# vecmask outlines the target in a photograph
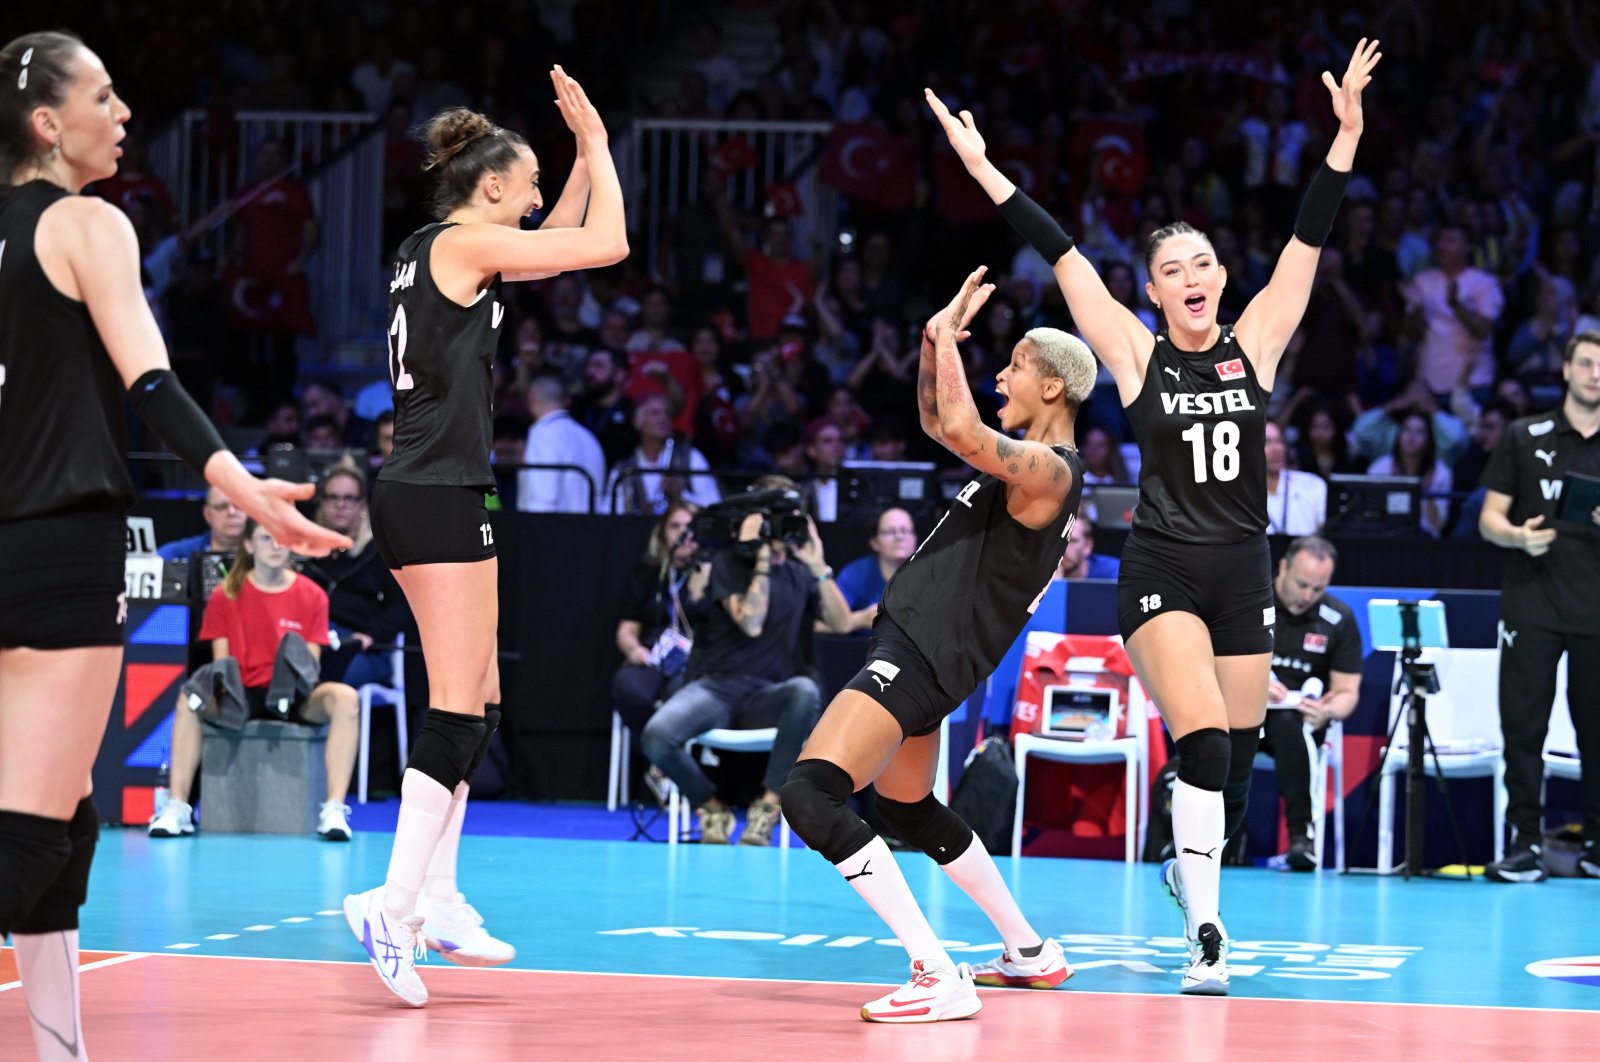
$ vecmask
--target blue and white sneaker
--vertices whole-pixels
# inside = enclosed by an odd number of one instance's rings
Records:
[[[367,953],[374,968],[387,988],[410,1006],[421,1007],[428,1002],[428,992],[414,968],[416,960],[426,956],[421,930],[424,919],[416,915],[396,920],[386,912],[383,905],[384,886],[366,892],[347,896],[343,903],[343,910],[350,929]]]
[[[435,950],[445,959],[457,965],[477,967],[501,965],[512,961],[517,954],[513,945],[493,937],[484,927],[484,920],[472,905],[466,902],[464,895],[458,892],[448,899],[419,894],[417,910],[424,920],[423,942],[428,949]]]

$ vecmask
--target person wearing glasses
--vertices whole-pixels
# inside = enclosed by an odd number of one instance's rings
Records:
[[[212,486],[207,489],[202,515],[208,530],[195,535],[173,541],[158,547],[157,554],[165,561],[186,561],[192,554],[202,552],[235,553],[240,546],[247,517],[218,487]]]
[[[912,517],[905,509],[889,508],[879,514],[873,537],[869,541],[871,553],[843,566],[835,581],[851,610],[851,633],[869,632],[878,613],[878,606],[888,581],[917,548],[918,538]]]
[[[393,686],[392,650],[373,646],[391,646],[410,620],[403,593],[372,544],[373,538],[367,507],[367,480],[361,468],[348,456],[330,468],[322,479],[316,523],[351,538],[353,545],[349,550],[338,550],[305,566],[305,574],[322,587],[329,597],[331,649],[322,656],[322,680],[342,683],[357,688],[368,683]]]

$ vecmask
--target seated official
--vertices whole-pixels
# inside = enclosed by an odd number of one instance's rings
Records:
[[[1331,543],[1314,535],[1293,540],[1279,565],[1274,581],[1276,615],[1271,679],[1268,690],[1269,705],[1259,750],[1275,758],[1278,789],[1283,798],[1290,840],[1287,863],[1295,871],[1309,871],[1317,868],[1312,826],[1314,802],[1326,800],[1323,792],[1313,792],[1312,765],[1332,719],[1346,720],[1357,706],[1363,658],[1362,639],[1351,607],[1326,591],[1334,573],[1337,551]],[[1293,708],[1272,707],[1294,700]]]
[[[182,561],[199,552],[220,552],[233,553],[238,550],[242,539],[246,516],[219,488],[212,486],[207,490],[201,514],[209,530],[196,535],[172,541],[158,547],[157,553],[164,561]]]
[[[781,816],[778,795],[820,713],[820,692],[813,676],[814,662],[799,654],[819,614],[830,631],[843,634],[850,628],[851,614],[823,557],[823,545],[808,517],[809,537],[797,548],[782,540],[761,541],[766,518],[759,512],[745,516],[737,542],[717,550],[712,562],[709,593],[714,603],[689,659],[687,684],[659,707],[644,729],[641,744],[644,755],[673,781],[697,812],[704,844],[729,844],[735,817],[685,746],[694,737],[712,728],[753,729],[776,727],[777,735],[763,776],[764,792],[751,806],[741,844],[766,845]],[[796,490],[792,480],[769,474],[755,481],[753,490]]]
[[[918,541],[915,525],[909,513],[899,508],[889,508],[879,514],[873,536],[869,541],[870,553],[847,564],[838,573],[836,583],[851,611],[851,632],[863,635],[869,632],[878,613],[878,606],[888,582],[894,574],[917,549]]]
[[[290,630],[303,637],[315,657],[328,642],[328,596],[319,586],[292,570],[289,551],[276,543],[271,534],[251,520],[246,523],[243,543],[225,581],[215,589],[207,606],[199,637],[211,642],[213,659],[236,658],[252,718],[281,718],[267,707],[267,695],[280,642]],[[310,725],[329,725],[326,747],[327,799],[320,809],[317,833],[327,840],[348,841],[351,834],[345,800],[359,742],[357,692],[347,684],[324,682],[316,686],[304,702],[290,707],[289,720]],[[172,731],[170,796],[148,827],[150,837],[178,837],[194,833],[193,809],[188,801],[200,760],[202,734],[200,715],[180,693]]]

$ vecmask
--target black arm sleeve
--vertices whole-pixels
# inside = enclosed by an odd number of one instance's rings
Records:
[[[998,205],[999,212],[1034,249],[1052,266],[1073,247],[1073,240],[1047,212],[1018,188],[1011,197]]]
[[[1337,212],[1351,177],[1350,171],[1335,171],[1324,162],[1315,173],[1303,197],[1295,223],[1294,234],[1304,243],[1319,248],[1325,244],[1331,232]]]
[[[211,456],[227,447],[215,426],[186,391],[177,377],[170,369],[154,369],[140,376],[129,390],[131,402],[138,415],[159,434],[173,452],[198,471],[202,471]]]

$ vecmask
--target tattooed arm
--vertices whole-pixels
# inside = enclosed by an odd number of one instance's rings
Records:
[[[921,338],[920,358],[917,379],[917,397],[920,423],[923,431],[941,445],[945,443],[939,415],[939,397],[936,344],[933,330],[935,321],[941,316],[960,321],[956,339],[965,339],[969,334],[966,330],[993,290],[993,284],[976,285],[976,278],[981,278],[987,267],[980,267],[968,279],[951,303],[925,326]]]
[[[1036,499],[1064,500],[1073,485],[1070,469],[1063,458],[1043,443],[1015,440],[983,424],[971,394],[956,342],[956,332],[949,323],[966,304],[966,297],[981,290],[976,286],[983,272],[981,268],[970,276],[952,313],[935,319],[932,325],[935,334],[938,414],[943,445],[972,466],[1014,485]]]

